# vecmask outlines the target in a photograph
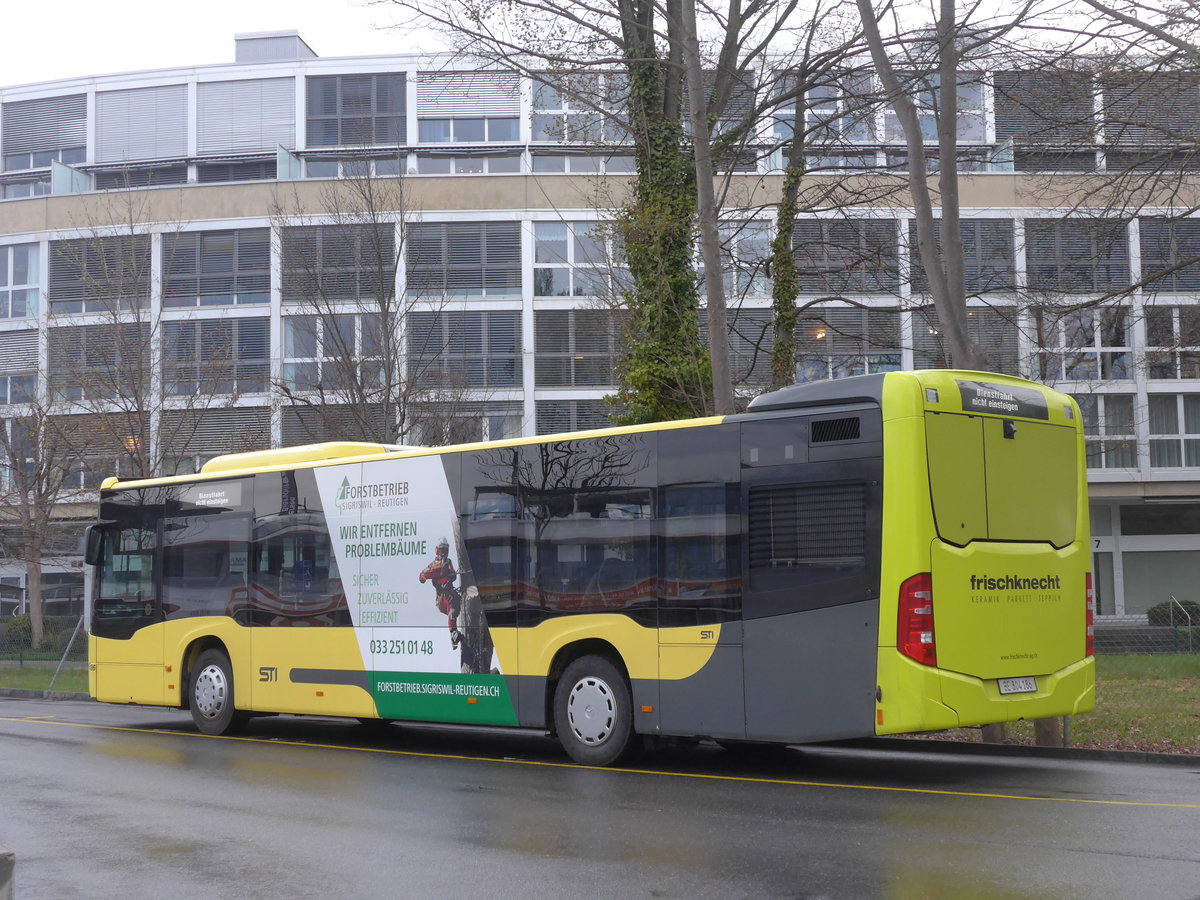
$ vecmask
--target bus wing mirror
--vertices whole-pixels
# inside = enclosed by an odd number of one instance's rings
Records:
[[[99,567],[104,561],[105,538],[109,530],[103,525],[94,524],[87,527],[84,540],[84,561],[90,565]]]

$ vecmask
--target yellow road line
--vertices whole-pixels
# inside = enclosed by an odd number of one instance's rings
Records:
[[[406,757],[498,763],[526,766],[597,771],[617,775],[638,775],[772,785],[823,788],[982,799],[1033,801],[1144,808],[1200,809],[1200,804],[1109,800],[1071,797],[1050,797],[876,785],[866,785],[790,779],[680,772],[646,769],[597,767],[572,763],[529,760],[340,745],[242,736],[212,736],[196,732],[100,725],[65,721],[53,721],[40,717],[0,717],[0,722],[19,722],[65,726],[141,734],[174,736],[248,742],[270,745],[374,753]]]

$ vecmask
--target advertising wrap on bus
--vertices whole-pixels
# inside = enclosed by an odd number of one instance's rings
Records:
[[[439,456],[426,457],[316,469],[315,474],[330,538],[371,689],[380,717],[440,721],[461,721],[466,708],[473,723],[516,724],[515,715],[472,574],[461,544],[453,500]]]

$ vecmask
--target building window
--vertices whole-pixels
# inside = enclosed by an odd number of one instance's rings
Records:
[[[197,164],[198,183],[221,183],[250,181],[273,180],[277,177],[277,160],[256,160],[237,162],[211,162]]]
[[[47,177],[25,177],[18,180],[10,180],[0,183],[0,187],[2,187],[4,199],[18,199],[39,196],[45,196],[51,194],[51,180]]]
[[[861,374],[896,371],[901,367],[899,311],[892,309],[868,309],[826,306],[813,307],[801,314],[797,327],[796,361],[796,377],[798,382],[810,382]]]
[[[335,157],[310,157],[305,160],[305,178],[349,178],[394,177],[403,174],[407,154],[396,154],[389,156],[337,158]]]
[[[269,317],[189,321],[173,321],[164,324],[164,393],[170,396],[201,396],[234,394],[261,393],[267,391],[269,371]]]
[[[151,274],[150,257],[150,240],[148,235],[97,236],[86,238],[51,242],[48,278],[48,295],[51,313],[112,312],[121,309],[134,309],[146,306],[149,300]]]
[[[1104,134],[1105,143],[1139,147],[1194,146],[1200,138],[1200,81],[1194,73],[1149,72],[1136,68],[1126,73],[1107,76],[1102,79]]]
[[[806,142],[826,146],[833,146],[874,141],[876,106],[873,102],[873,78],[868,74],[847,74],[834,81],[811,88],[806,95],[805,116]],[[772,126],[777,139],[790,142],[794,135],[796,105],[792,104],[777,113]]]
[[[967,334],[987,356],[986,370],[1017,376],[1021,374],[1018,344],[1019,329],[1017,308],[1001,306],[988,307],[974,306],[967,309]],[[913,310],[912,317],[914,367],[919,369],[930,368],[946,368],[951,366],[951,360],[935,310],[931,305]]]
[[[578,174],[593,175],[602,173],[610,175],[636,174],[636,160],[631,154],[617,154],[607,155],[588,153],[569,154],[534,151],[531,157],[531,171],[535,174]]]
[[[188,170],[186,165],[160,165],[129,167],[96,171],[93,175],[95,190],[124,190],[148,186],[182,184],[187,183]]]
[[[442,154],[417,154],[417,170],[420,175],[517,174],[521,172],[521,153],[483,154]]]
[[[1035,291],[1071,293],[1101,293],[1126,288],[1129,284],[1129,264],[1125,222],[1111,220],[1079,219],[1061,220],[1027,219],[1026,224],[1026,250],[1029,287]]]
[[[1061,168],[1070,159],[1072,148],[1079,153],[1076,167],[1092,168],[1095,161],[1094,151],[1090,150],[1095,117],[1093,85],[1086,73],[1038,70],[1019,72],[998,72],[993,77],[995,129],[997,142],[1011,141],[1015,149],[1015,167],[1019,172]]]
[[[539,435],[598,429],[612,427],[612,422],[609,417],[616,411],[602,400],[573,400],[539,401],[536,405],[537,431]]]
[[[750,309],[731,307],[728,312],[727,319],[729,338],[729,361],[734,387],[753,386],[756,390],[771,382],[774,336],[773,313],[766,309]],[[702,323],[702,333],[707,336],[707,323]]]
[[[1147,281],[1146,290],[1150,292],[1176,293],[1200,291],[1200,219],[1171,220],[1159,218],[1142,218],[1140,222],[1140,243],[1143,279]],[[1154,277],[1160,271],[1163,275]]]
[[[618,116],[624,106],[628,91],[627,79],[619,73],[597,73],[554,75],[546,73],[534,84],[531,140],[535,142],[596,143],[628,141],[628,133]]]
[[[427,446],[442,446],[483,441],[494,441],[520,437],[522,433],[522,417],[520,407],[502,403],[475,403],[457,404],[421,403],[412,405],[408,440]]]
[[[796,222],[793,233],[792,244],[801,291],[807,293],[840,294],[844,293],[895,292],[899,287],[897,256],[897,229],[895,220],[870,220],[848,221],[824,220],[801,220]]]
[[[535,312],[536,358],[536,373],[535,382],[538,387],[584,387],[613,385],[616,364],[622,352],[623,338],[622,324],[617,312],[609,310],[578,309],[574,310],[544,310]]]
[[[1103,306],[1063,312],[1042,308],[1033,310],[1036,348],[1036,378],[1051,384],[1062,381],[1120,380],[1133,377],[1129,327],[1129,309],[1123,306]]]
[[[36,168],[47,168],[55,161],[68,165],[83,163],[86,158],[87,116],[87,98],[85,94],[5,103],[2,106],[3,128],[3,167],[7,172]]]
[[[323,392],[346,391],[359,384],[369,389],[384,388],[380,341],[380,316],[373,314],[337,314],[333,315],[286,316],[283,320],[284,351],[283,382],[287,389],[297,392]]]
[[[322,76],[310,76],[307,80],[307,147],[401,144],[406,143],[406,90],[404,73],[389,74],[365,74]]]
[[[0,376],[0,404],[8,405],[34,402],[37,398],[37,376],[35,372],[25,374],[7,374]]]
[[[522,375],[520,312],[487,311],[483,312],[411,312],[407,318],[407,340],[410,380],[433,387],[462,388],[520,388]]]
[[[163,307],[184,307],[266,303],[270,300],[270,234],[268,228],[170,234],[164,236],[163,244],[165,277],[163,291]]]
[[[1148,306],[1144,313],[1147,345],[1146,356],[1147,373],[1150,378],[1163,379],[1200,378],[1200,306]]]
[[[574,222],[536,222],[534,226],[534,295],[544,297],[562,297],[575,296],[608,297],[614,294],[609,282],[610,275],[617,277],[618,285],[627,280],[626,270],[613,268],[615,249],[610,246],[610,239],[604,226],[596,223]]]
[[[0,318],[19,318],[36,316],[38,309],[39,253],[37,244],[23,244],[10,246],[0,246]]]
[[[521,248],[520,225],[514,222],[480,223],[457,222],[453,223],[417,223],[409,226],[406,247],[408,293],[409,297],[518,297],[521,292]]]
[[[147,324],[134,322],[51,328],[48,337],[50,388],[53,399],[68,401],[85,401],[121,398],[139,400],[149,388],[150,333]]]
[[[1087,467],[1095,469],[1116,468],[1135,468],[1137,464],[1136,444],[1134,434],[1133,396],[1117,394],[1074,394],[1074,398],[1080,407],[1084,425]]]
[[[396,262],[394,225],[388,223],[376,225],[368,224],[297,226],[283,228],[282,290],[284,301],[320,306],[337,301],[379,302],[393,296]]]
[[[768,275],[768,264],[771,254],[771,227],[769,223],[761,220],[724,223],[719,228],[724,289],[728,298],[742,299],[748,297],[770,297],[772,288],[771,281]]]
[[[1152,394],[1148,397],[1150,465],[1154,467],[1200,467],[1200,395],[1182,394]]]
[[[970,293],[1011,290],[1014,286],[1015,272],[1015,250],[1013,221],[1008,219],[971,219],[960,220],[960,235],[963,249],[965,289]],[[929,280],[920,259],[917,243],[916,222],[910,219],[908,238],[913,290],[920,293],[930,293]],[[935,234],[938,251],[942,252],[941,219],[935,221]]]
[[[478,143],[517,142],[519,138],[519,117],[492,117],[473,116],[453,118],[421,118],[418,123],[418,138],[421,143]]]
[[[978,74],[960,73],[957,89],[956,131],[958,141],[978,143],[984,141],[986,115],[983,98],[983,85]],[[938,142],[937,129],[940,83],[939,75],[919,75],[909,72],[898,74],[917,110],[924,143],[934,144]],[[891,104],[885,104],[883,119],[883,141],[904,144],[905,135]]]

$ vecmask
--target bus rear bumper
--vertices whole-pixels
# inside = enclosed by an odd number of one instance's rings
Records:
[[[885,669],[881,658],[880,701],[877,705],[876,734],[897,734],[1080,714],[1092,710],[1095,702],[1094,658],[1089,657],[1053,673],[1035,676],[1036,690],[1004,694],[998,679],[984,679],[964,674],[929,668],[899,657],[893,650],[893,657],[888,660],[891,678],[884,679]],[[906,696],[917,700],[905,703]]]

